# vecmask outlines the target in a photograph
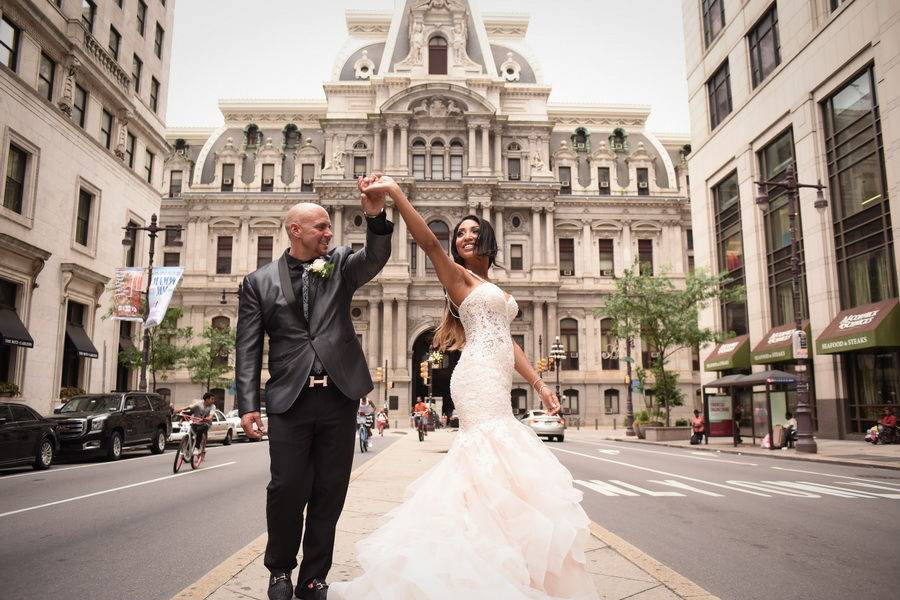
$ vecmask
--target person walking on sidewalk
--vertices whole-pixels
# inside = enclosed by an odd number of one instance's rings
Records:
[[[361,195],[361,206],[367,218],[367,236],[364,248],[355,252],[348,246],[331,249],[332,227],[327,211],[317,204],[297,204],[289,210],[284,220],[291,247],[277,260],[244,277],[240,294],[236,347],[236,389],[242,426],[250,439],[259,437],[252,426],[263,429],[260,413],[260,378],[265,334],[269,337],[269,374],[266,391],[271,479],[267,487],[266,512],[268,536],[264,564],[271,574],[268,591],[269,600],[289,600],[295,595],[304,600],[323,600],[327,593],[326,577],[331,567],[336,525],[346,497],[354,453],[358,401],[374,388],[365,359],[354,330],[350,313],[352,294],[381,271],[390,256],[393,226],[385,217],[383,195]],[[304,550],[295,591],[290,579],[302,540]]]
[[[598,596],[593,579],[587,570],[585,551],[590,522],[580,504],[582,492],[574,487],[572,475],[528,426],[515,419],[509,403],[514,370],[530,382],[549,414],[556,414],[561,406],[556,396],[540,378],[521,348],[512,341],[510,326],[518,311],[516,300],[486,278],[498,250],[490,222],[474,215],[466,216],[454,227],[450,245],[452,259],[394,180],[384,175],[358,179],[361,192],[388,193],[419,247],[425,251],[447,293],[445,315],[432,340],[440,351],[462,351],[451,377],[450,389],[460,420],[460,430],[444,459],[408,488],[405,502],[391,511],[390,520],[357,545],[357,559],[364,573],[352,581],[331,584],[329,600],[360,600],[366,598],[409,600],[473,599],[596,600]],[[421,560],[429,556],[427,568]]]
[[[733,438],[734,446],[738,446],[742,443],[741,430],[742,408],[739,397],[735,401],[735,405],[733,411]]]
[[[691,420],[693,434],[690,443],[693,445],[697,445],[702,443],[705,430],[705,421],[699,410],[695,409],[693,412],[693,417]]]

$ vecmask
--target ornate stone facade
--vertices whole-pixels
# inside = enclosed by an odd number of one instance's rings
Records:
[[[178,254],[187,271],[177,299],[186,309],[185,323],[199,329],[216,316],[236,317],[236,298],[233,294],[243,276],[262,262],[277,258],[288,242],[280,223],[287,208],[300,200],[321,203],[331,214],[336,244],[362,244],[366,228],[358,202],[354,176],[382,169],[400,180],[423,215],[445,244],[454,225],[466,214],[476,214],[493,223],[501,251],[490,277],[517,298],[522,310],[512,331],[531,359],[548,355],[549,345],[560,334],[571,355],[559,377],[569,412],[585,421],[622,422],[625,410],[624,343],[601,338],[601,320],[593,314],[614,286],[614,278],[635,261],[639,251],[652,252],[655,269],[681,281],[689,265],[690,210],[681,148],[688,138],[655,136],[644,128],[649,111],[641,106],[553,105],[524,37],[528,20],[521,16],[493,16],[489,27],[462,1],[418,0],[396,14],[347,12],[349,39],[332,70],[336,78],[324,85],[326,99],[320,103],[221,102],[225,125],[214,131],[171,130],[168,140],[184,139],[191,151],[167,160],[166,183],[174,170],[185,183],[178,195],[163,187],[163,222],[187,224],[183,238],[163,251]],[[387,365],[389,387],[377,383],[373,399],[392,397],[402,413],[424,390],[417,375],[425,338],[438,324],[444,305],[443,292],[422,251],[417,248],[402,221],[396,221],[392,258],[382,273],[355,296],[352,315],[371,368]],[[672,361],[688,397],[693,398],[697,383],[689,351]],[[536,401],[526,382],[516,379],[513,403],[520,411],[532,407]],[[180,372],[166,385],[184,401],[200,392]],[[626,129],[632,151],[613,152],[608,145],[616,126]],[[253,123],[272,144],[250,149],[244,132]],[[286,133],[293,122],[303,142],[291,147]],[[437,377],[438,395],[444,395],[444,378]],[[275,173],[274,185],[266,185],[266,171]],[[223,173],[231,174],[232,185],[223,185]],[[234,399],[226,392],[226,409]]]

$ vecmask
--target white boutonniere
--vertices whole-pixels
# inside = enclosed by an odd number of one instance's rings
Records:
[[[312,262],[308,269],[308,271],[324,279],[330,276],[334,268],[334,264],[322,258],[318,258]]]

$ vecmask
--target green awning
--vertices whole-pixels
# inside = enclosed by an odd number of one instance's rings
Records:
[[[816,340],[816,348],[819,353],[830,354],[884,347],[900,347],[900,300],[895,298],[842,311],[836,316]]]
[[[794,360],[792,339],[795,325],[793,323],[771,328],[761,342],[754,347],[751,353],[751,360],[752,364],[764,365]],[[810,328],[808,320],[804,320],[801,325],[806,332],[808,341],[810,338]]]
[[[750,340],[748,335],[743,335],[724,341],[717,345],[704,362],[704,369],[707,371],[719,371],[731,369],[749,369],[751,365],[750,358]]]

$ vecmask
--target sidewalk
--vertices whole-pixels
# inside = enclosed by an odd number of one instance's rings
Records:
[[[402,438],[354,471],[343,513],[338,525],[333,567],[329,575],[329,581],[349,580],[361,571],[355,560],[355,543],[377,527],[383,514],[401,502],[406,486],[440,460],[449,448],[455,434],[446,430],[428,434],[425,443],[419,443],[416,436],[393,432],[388,434]],[[645,554],[627,542],[592,522],[592,536],[588,550],[588,568],[595,580],[600,597],[606,600],[675,600],[680,599],[719,600],[700,587]],[[268,573],[262,564],[266,537],[262,535],[196,582],[175,596],[172,600],[267,600]]]
[[[750,443],[750,438],[744,436],[744,443],[734,448],[732,438],[710,438],[708,444],[690,445],[689,440],[662,442],[653,442],[625,436],[625,428],[612,429],[604,428],[583,427],[579,430],[570,427],[566,433],[566,439],[573,441],[620,441],[725,453],[757,455],[772,458],[783,458],[827,464],[834,464],[852,466],[879,467],[900,470],[900,444],[886,445],[873,445],[863,441],[816,438],[817,454],[800,453],[793,449],[764,449],[759,446],[759,437],[755,446]]]

